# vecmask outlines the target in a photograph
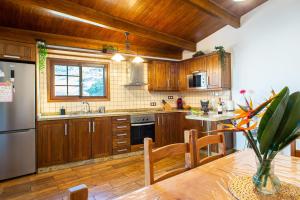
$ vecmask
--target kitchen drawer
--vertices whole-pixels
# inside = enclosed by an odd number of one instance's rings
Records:
[[[126,131],[113,132],[113,139],[119,139],[130,138],[130,131],[128,130],[124,130]]]
[[[124,139],[114,139],[113,142],[113,148],[115,148],[125,146],[129,146],[130,144],[130,138],[126,138]]]
[[[139,151],[144,150],[144,144],[140,144],[136,145],[131,145],[131,152]]]
[[[130,130],[130,124],[126,123],[122,123],[118,124],[113,124],[113,129],[112,127],[113,131],[113,132],[128,131]]]
[[[117,117],[112,117],[112,123],[116,124],[123,123],[130,123],[130,116],[115,116]]]
[[[113,153],[114,155],[118,154],[129,153],[130,151],[130,146],[123,146],[121,147],[115,148],[113,149]]]

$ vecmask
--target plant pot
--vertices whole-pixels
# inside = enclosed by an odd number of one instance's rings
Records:
[[[253,178],[253,182],[257,191],[262,194],[265,195],[273,195],[280,191],[280,181],[278,177],[274,174],[274,162],[271,162],[274,160],[265,159],[267,160],[263,160],[261,164],[258,160],[256,161],[257,165],[257,171],[254,175]]]

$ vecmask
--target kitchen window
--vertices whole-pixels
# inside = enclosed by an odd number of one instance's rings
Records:
[[[99,100],[108,100],[109,98],[108,63],[103,63],[76,61],[56,59],[49,59],[49,75],[50,80],[48,81],[49,85],[48,90],[50,92],[49,97],[49,101],[66,101]]]

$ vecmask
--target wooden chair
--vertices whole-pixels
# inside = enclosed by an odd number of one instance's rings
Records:
[[[300,150],[297,150],[297,148],[296,141],[294,141],[291,145],[291,156],[300,157]]]
[[[226,147],[224,134],[223,132],[219,132],[214,135],[205,136],[198,139],[195,137],[197,134],[197,130],[194,130],[194,129],[190,131],[192,136],[191,141],[194,145],[194,148],[189,150],[191,151],[193,156],[192,159],[191,164],[192,162],[192,167],[196,167],[210,162],[225,156],[226,154]],[[205,158],[201,159],[200,158],[200,149],[202,149],[202,148],[213,144],[218,144],[219,149],[219,153],[216,155],[209,156]]]
[[[81,185],[76,186],[68,189],[68,197],[69,195],[68,199],[71,200],[87,200],[88,198],[88,189],[86,185],[85,184],[81,184]]]
[[[195,156],[194,155],[190,155],[191,153],[190,148],[192,148],[193,144],[186,141],[184,142],[186,143],[178,143],[169,145],[153,150],[153,142],[151,138],[145,138],[144,141],[144,156],[145,178],[145,185],[147,186],[163,180],[181,173],[186,171],[190,169],[192,165],[191,162],[191,158]],[[185,166],[181,168],[173,170],[169,172],[162,175],[156,179],[154,179],[154,163],[155,163],[165,158],[172,156],[178,156],[176,155],[181,155],[185,156]],[[187,136],[185,132],[185,140],[189,137],[189,142],[193,135],[188,132],[187,131],[188,136]]]

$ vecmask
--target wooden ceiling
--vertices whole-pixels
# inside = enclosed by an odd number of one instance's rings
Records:
[[[1,0],[0,15],[0,26],[5,27],[27,30],[32,31],[27,34],[36,32],[66,36],[70,36],[70,40],[78,38],[78,42],[85,38],[88,44],[99,40],[99,45],[106,44],[113,44],[121,49],[125,39],[124,32],[126,31],[130,32],[129,39],[132,45],[132,50],[151,55],[174,58],[180,58],[182,50],[195,50],[197,42],[201,40],[228,24],[235,27],[239,27],[239,23],[240,17],[267,0],[245,0],[245,2],[235,2],[232,0]],[[66,15],[58,15],[57,12],[67,14],[97,23],[99,25],[89,24],[76,20],[70,18]],[[41,35],[39,39],[46,39],[47,42],[48,37]],[[75,44],[72,46],[84,47],[84,44]],[[36,38],[40,35],[35,34]],[[11,31],[15,29],[8,29]]]

